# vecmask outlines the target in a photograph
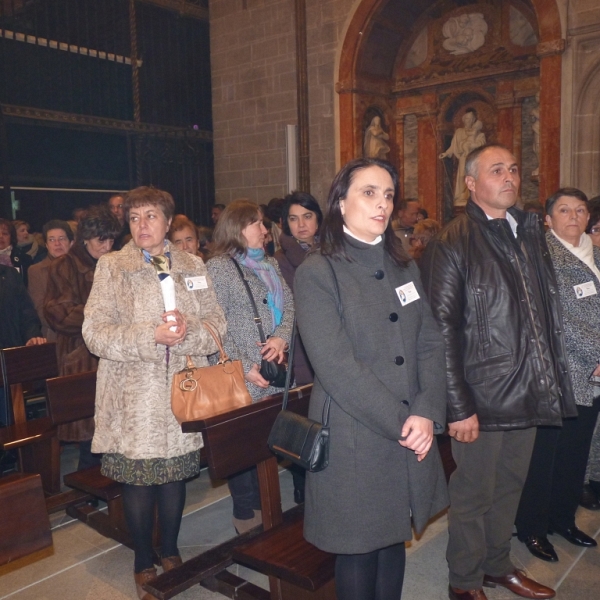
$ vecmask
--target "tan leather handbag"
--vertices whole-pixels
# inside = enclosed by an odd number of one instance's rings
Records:
[[[203,321],[204,326],[214,339],[219,349],[219,361],[215,366],[195,367],[190,356],[188,354],[186,368],[174,375],[172,385],[172,397],[171,404],[174,415],[179,423],[201,419],[251,404],[252,400],[245,383],[243,368],[241,360],[231,360],[225,352],[218,332],[208,322]]]

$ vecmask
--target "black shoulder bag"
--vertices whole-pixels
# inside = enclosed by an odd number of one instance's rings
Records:
[[[292,361],[290,357],[288,360],[288,367],[286,368],[285,364],[263,359],[261,360],[260,371],[261,376],[269,382],[271,386],[283,388],[286,384],[286,379],[287,375],[292,369]],[[255,301],[248,283],[237,261],[232,257],[231,259],[236,267],[244,285],[252,307],[254,315],[254,319],[259,335],[261,343],[265,344],[267,340],[257,308]]]
[[[318,422],[287,410],[290,380],[289,374],[285,386],[282,408],[275,421],[268,439],[268,446],[273,452],[311,472],[318,472],[323,470],[328,466],[329,454],[329,418],[331,397],[327,395],[322,414],[322,421]],[[331,263],[327,260],[334,278],[339,315],[342,315],[341,299],[337,279]],[[296,331],[294,319],[294,327],[290,349],[290,363],[293,359]]]

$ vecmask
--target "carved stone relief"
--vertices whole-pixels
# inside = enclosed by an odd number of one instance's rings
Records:
[[[456,17],[452,17],[444,23],[442,30],[445,39],[443,43],[444,48],[454,55],[461,55],[473,52],[483,46],[488,29],[488,26],[482,13],[472,13],[468,14],[462,14]]]
[[[382,120],[380,116],[373,116],[368,126],[365,131],[363,147],[364,151],[364,156],[368,158],[387,159],[387,156],[390,150],[390,146],[386,143],[390,136],[384,130],[382,126]]]

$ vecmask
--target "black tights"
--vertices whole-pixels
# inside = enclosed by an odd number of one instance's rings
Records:
[[[400,600],[402,592],[405,566],[405,544],[401,543],[365,554],[337,555],[335,569],[336,594],[338,600]]]
[[[179,555],[177,542],[186,496],[185,481],[177,481],[166,484],[146,486],[123,484],[123,500],[125,516],[133,541],[135,554],[134,571],[138,573],[154,566],[152,540],[155,505],[158,505],[158,516],[161,538],[161,557],[169,557]]]

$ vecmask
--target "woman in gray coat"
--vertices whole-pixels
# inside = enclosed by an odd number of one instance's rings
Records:
[[[223,339],[224,348],[231,359],[241,359],[248,389],[254,401],[281,392],[281,388],[274,387],[259,373],[262,358],[281,363],[291,338],[294,310],[292,293],[281,275],[276,259],[265,256],[264,245],[266,232],[258,206],[247,200],[236,200],[227,206],[220,216],[214,234],[214,257],[208,261],[207,268],[213,282],[219,305],[223,308],[227,321],[227,333]],[[233,522],[237,532],[241,534],[262,522],[256,468],[230,477],[228,482],[233,502]],[[243,280],[247,282],[268,340],[262,346],[254,316],[253,308]]]
[[[332,184],[322,231],[320,251],[310,255],[297,270],[294,288],[299,329],[316,376],[310,406],[310,417],[320,421],[327,395],[331,396],[329,466],[321,472],[307,474],[304,537],[319,548],[336,554],[336,596],[344,600],[397,599],[401,596],[405,557],[404,542],[412,538],[411,521],[418,533],[423,530],[428,519],[447,506],[446,484],[436,444],[432,446],[434,433],[442,432],[445,419],[445,359],[442,339],[424,296],[417,267],[406,254],[389,224],[398,188],[397,174],[392,164],[376,159],[356,159],[343,167]]]

